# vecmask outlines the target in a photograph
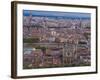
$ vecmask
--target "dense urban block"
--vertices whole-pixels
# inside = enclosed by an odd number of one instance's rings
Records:
[[[90,66],[91,64],[91,25],[91,18],[89,13],[84,13],[66,12],[48,11],[41,11],[27,10],[23,10],[23,69],[27,69],[42,68],[47,68],[62,67],[66,67],[85,66]]]

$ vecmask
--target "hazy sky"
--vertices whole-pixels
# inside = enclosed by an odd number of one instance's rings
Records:
[[[25,16],[29,16],[30,15],[30,11],[31,11],[32,15],[35,16],[52,16],[56,17],[54,16],[59,17],[57,16],[62,17],[75,17],[82,18],[80,17],[85,18],[90,18],[91,16],[91,14],[89,13],[84,13],[70,12],[65,12],[51,11],[41,11],[33,10],[23,10],[23,15]]]

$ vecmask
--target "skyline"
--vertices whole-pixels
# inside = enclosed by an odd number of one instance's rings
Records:
[[[30,11],[32,11],[32,16],[36,16],[43,17],[41,16],[46,17],[51,17],[64,18],[78,18],[91,19],[91,14],[89,13],[85,13],[71,12],[66,12],[52,11],[44,11],[30,10],[23,10],[23,16],[29,16],[30,15]]]

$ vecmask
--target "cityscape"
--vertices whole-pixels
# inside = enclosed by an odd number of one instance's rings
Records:
[[[29,69],[42,68],[46,68],[65,67],[70,67],[87,66],[91,66],[91,15],[90,13],[86,13],[68,12],[50,11],[45,11],[27,10],[23,10],[23,69]]]

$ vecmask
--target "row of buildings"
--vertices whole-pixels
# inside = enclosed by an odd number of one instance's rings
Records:
[[[91,65],[91,56],[90,52],[91,44],[91,35],[90,20],[88,19],[80,20],[82,19],[57,19],[45,17],[36,17],[24,16],[23,29],[23,38],[27,40],[28,39],[32,39],[33,42],[29,43],[28,41],[23,43],[27,45],[23,47],[25,48],[24,52],[24,56],[23,60],[24,64],[24,68],[31,68],[48,67],[52,67],[57,66],[61,67],[66,66],[82,66]],[[45,49],[46,50],[42,50],[42,48],[37,49],[36,46],[44,47]],[[38,39],[37,40],[35,43],[34,39]],[[31,47],[28,46],[32,45],[31,46]]]

